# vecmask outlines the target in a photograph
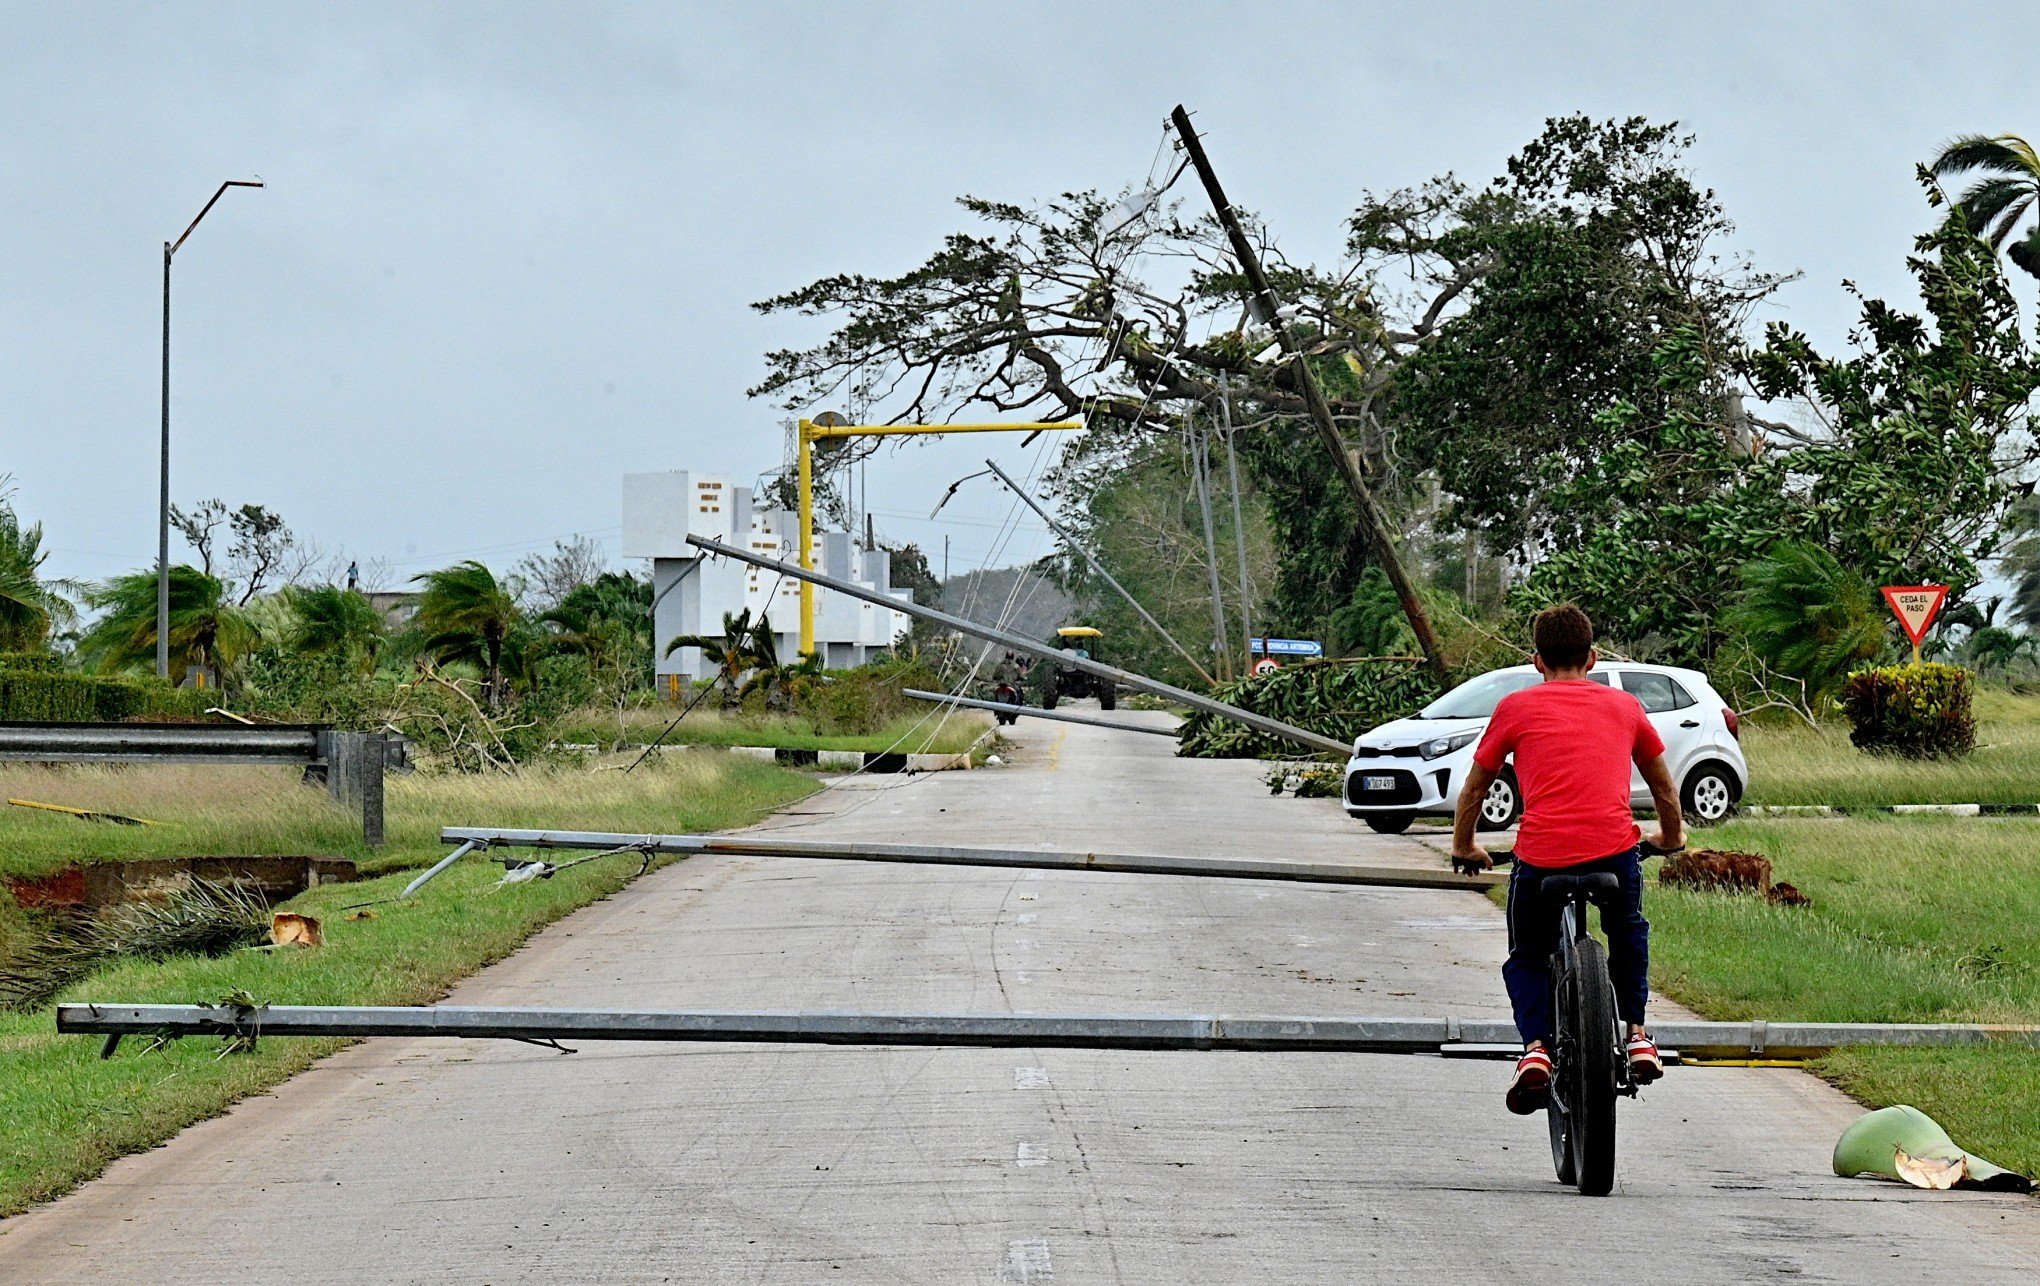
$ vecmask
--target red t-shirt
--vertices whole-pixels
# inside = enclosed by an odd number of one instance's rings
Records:
[[[1663,753],[1664,745],[1635,696],[1589,680],[1546,681],[1501,699],[1473,756],[1476,764],[1497,773],[1511,754],[1525,807],[1515,849],[1519,861],[1543,868],[1575,865],[1619,853],[1640,840],[1630,801],[1631,767]]]

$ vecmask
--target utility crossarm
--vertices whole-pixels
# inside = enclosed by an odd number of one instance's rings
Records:
[[[798,528],[798,557],[801,568],[813,569],[813,446],[816,442],[861,437],[925,436],[958,433],[1018,432],[1033,434],[1084,429],[1083,421],[997,423],[856,425],[846,423],[834,413],[826,413],[817,419],[800,418],[796,429]],[[816,647],[814,593],[814,582],[803,581],[800,589],[799,650],[803,655],[813,653]]]
[[[1117,682],[1124,686],[1164,697],[1191,707],[1234,720],[1256,730],[1305,745],[1316,751],[1344,756],[1350,753],[1349,744],[1088,658],[1067,654],[1040,641],[949,614],[927,606],[897,599],[854,583],[753,553],[709,538],[690,534],[687,542],[710,553],[724,555],[942,625],[948,628]]]
[[[668,854],[719,854],[923,864],[1191,876],[1388,887],[1478,891],[1504,883],[1507,877],[1490,871],[1469,877],[1437,868],[1373,867],[1334,863],[942,846],[904,845],[776,838],[760,834],[658,835],[447,826],[441,833],[443,843],[541,849],[638,851]]]
[[[432,1036],[545,1042],[603,1040],[817,1045],[1390,1053],[1493,1052],[1517,1041],[1513,1022],[1495,1019],[1185,1015],[1098,1015],[580,1010],[462,1006],[366,1007],[65,1003],[56,1008],[58,1032],[107,1036],[106,1056],[122,1036],[340,1037]],[[1998,1043],[2040,1047],[2040,1028],[1967,1024],[1810,1024],[1757,1022],[1653,1023],[1654,1038],[1686,1057],[1790,1059],[1815,1056],[1836,1048],[1866,1046],[1972,1046]]]
[[[991,700],[978,699],[915,689],[903,689],[902,694],[908,697],[949,704],[961,707],[1110,729],[1120,731],[1175,737],[1178,729],[1129,723]]]

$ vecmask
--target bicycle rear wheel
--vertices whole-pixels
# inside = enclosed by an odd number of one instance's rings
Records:
[[[1578,1044],[1573,1028],[1572,1014],[1575,1008],[1571,980],[1572,953],[1568,944],[1561,944],[1560,950],[1554,953],[1551,970],[1552,1011],[1555,1028],[1552,1041],[1554,1066],[1553,1081],[1549,1091],[1546,1112],[1554,1170],[1560,1184],[1573,1185],[1576,1180],[1576,1163],[1573,1134],[1570,1128],[1568,1104],[1571,1093],[1571,1052]]]
[[[1614,996],[1602,943],[1586,935],[1576,943],[1570,981],[1573,1004],[1570,1013],[1573,1041],[1567,1110],[1568,1135],[1575,1164],[1575,1183],[1581,1194],[1599,1196],[1612,1191],[1616,1153],[1616,1104],[1620,1052]]]

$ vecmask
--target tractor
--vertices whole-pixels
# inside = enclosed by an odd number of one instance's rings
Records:
[[[1109,680],[1069,665],[1059,657],[1043,662],[1042,707],[1053,710],[1062,697],[1096,696],[1102,710],[1110,711],[1116,708],[1116,686]],[[1061,655],[1097,660],[1102,631],[1088,626],[1071,626],[1058,629],[1054,641]]]

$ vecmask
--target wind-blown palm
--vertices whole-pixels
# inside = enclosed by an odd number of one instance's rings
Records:
[[[1934,178],[1941,179],[1978,172],[1986,176],[1970,186],[1955,200],[1969,229],[2030,274],[2040,278],[2040,222],[2018,240],[2010,241],[2011,235],[2040,197],[2040,158],[2032,144],[2014,133],[1995,136],[1967,135],[1950,141],[1929,168]]]
[[[290,640],[300,654],[336,658],[365,672],[372,671],[387,634],[386,622],[361,592],[333,585],[288,588],[284,594],[295,620]]]
[[[4,497],[0,495],[0,651],[24,651],[40,648],[57,628],[67,626],[75,620],[75,610],[64,594],[78,589],[71,581],[42,577],[39,570],[49,554],[41,548],[42,530],[40,523],[24,527]]]
[[[248,613],[232,603],[221,581],[189,566],[177,565],[169,569],[169,629],[170,679],[181,684],[194,666],[224,681],[232,666],[261,643],[261,631]],[[81,639],[78,652],[88,665],[101,672],[113,672],[153,665],[157,634],[157,574],[140,572],[118,577],[87,592],[86,602],[102,613]]]
[[[412,578],[425,584],[413,622],[424,637],[424,649],[441,663],[473,662],[486,673],[487,697],[492,708],[501,708],[505,696],[503,664],[506,645],[523,620],[512,597],[482,563],[470,560]]]
[[[776,661],[776,645],[769,635],[767,622],[762,619],[754,629],[749,611],[746,607],[739,613],[723,613],[723,633],[719,636],[698,634],[677,636],[668,642],[663,654],[668,656],[684,648],[699,648],[706,659],[717,667],[716,683],[721,692],[722,704],[727,708],[740,701],[740,680],[745,673],[759,665],[759,642]]]
[[[1731,624],[1745,632],[1754,651],[1781,671],[1805,682],[1815,696],[1832,691],[1855,667],[1881,653],[1888,638],[1885,615],[1879,610],[1876,591],[1865,578],[1842,567],[1829,551],[1806,543],[1785,543],[1743,568],[1744,594],[1728,616]]]
[[[628,574],[609,572],[570,591],[554,608],[540,616],[540,621],[556,628],[548,641],[558,650],[583,654],[595,668],[614,662],[628,664],[633,658],[641,666],[649,656],[652,639],[651,613],[652,595],[650,583]]]

